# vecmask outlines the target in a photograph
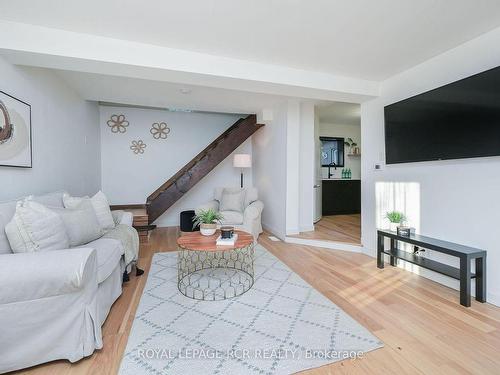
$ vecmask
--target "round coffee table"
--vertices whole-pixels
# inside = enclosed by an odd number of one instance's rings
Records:
[[[249,290],[254,282],[254,243],[252,234],[237,230],[238,238],[233,246],[216,246],[216,240],[220,234],[219,230],[212,236],[203,236],[198,232],[186,233],[178,238],[178,290],[187,297],[199,300],[208,300],[213,301],[226,299],[238,296]]]

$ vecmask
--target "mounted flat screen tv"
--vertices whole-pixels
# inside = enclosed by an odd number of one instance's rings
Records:
[[[499,156],[500,152],[500,66],[487,71],[390,105],[384,107],[385,123],[385,141],[386,163],[390,164],[439,160]]]

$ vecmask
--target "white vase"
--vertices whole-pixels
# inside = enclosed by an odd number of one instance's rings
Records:
[[[390,228],[389,228],[390,230],[396,232],[397,230],[398,225],[399,227],[399,223],[396,223],[390,222]]]
[[[214,235],[217,229],[217,225],[215,224],[201,224],[200,227],[200,233],[205,236],[210,236]]]

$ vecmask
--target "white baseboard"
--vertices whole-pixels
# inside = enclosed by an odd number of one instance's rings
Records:
[[[299,228],[287,228],[286,230],[286,234],[287,236],[290,235],[298,235],[300,232]]]
[[[500,295],[492,293],[487,293],[487,302],[496,306],[500,307]]]
[[[360,245],[355,245],[342,242],[326,241],[321,240],[305,239],[293,237],[289,237],[285,237],[285,242],[290,243],[318,247],[336,250],[340,250],[354,252],[359,253],[363,252],[363,247]]]
[[[314,225],[310,226],[307,226],[299,227],[299,231],[302,232],[307,232],[314,231],[315,229]]]
[[[262,221],[262,226],[265,231],[268,232],[273,235],[282,240],[284,239],[284,237],[280,232],[280,231],[273,227],[268,225],[263,222]]]

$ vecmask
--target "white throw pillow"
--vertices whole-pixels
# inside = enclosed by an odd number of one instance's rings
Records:
[[[243,205],[245,194],[245,190],[236,190],[224,189],[221,196],[219,211],[230,211],[243,212]]]
[[[5,230],[8,239],[13,252],[18,253],[65,249],[69,248],[69,239],[64,225],[59,215],[40,204],[27,199],[17,203],[15,214],[11,221],[6,225]]]
[[[101,229],[106,230],[113,229],[115,225],[111,212],[108,201],[106,197],[102,191],[98,191],[90,200],[93,207],[99,223],[101,227]],[[72,197],[67,194],[63,194],[63,201],[65,208],[76,209],[83,203],[85,199],[90,199],[87,197]]]
[[[72,209],[77,209],[85,200],[89,200],[90,202],[90,198],[89,196],[79,197],[73,197],[68,194],[69,193],[64,193],[63,196],[63,204],[65,208]]]
[[[90,200],[84,200],[78,207],[77,209],[59,208],[49,208],[58,214],[59,214],[65,226],[69,239],[71,247],[80,246],[88,243],[102,236],[103,232],[100,225]]]

